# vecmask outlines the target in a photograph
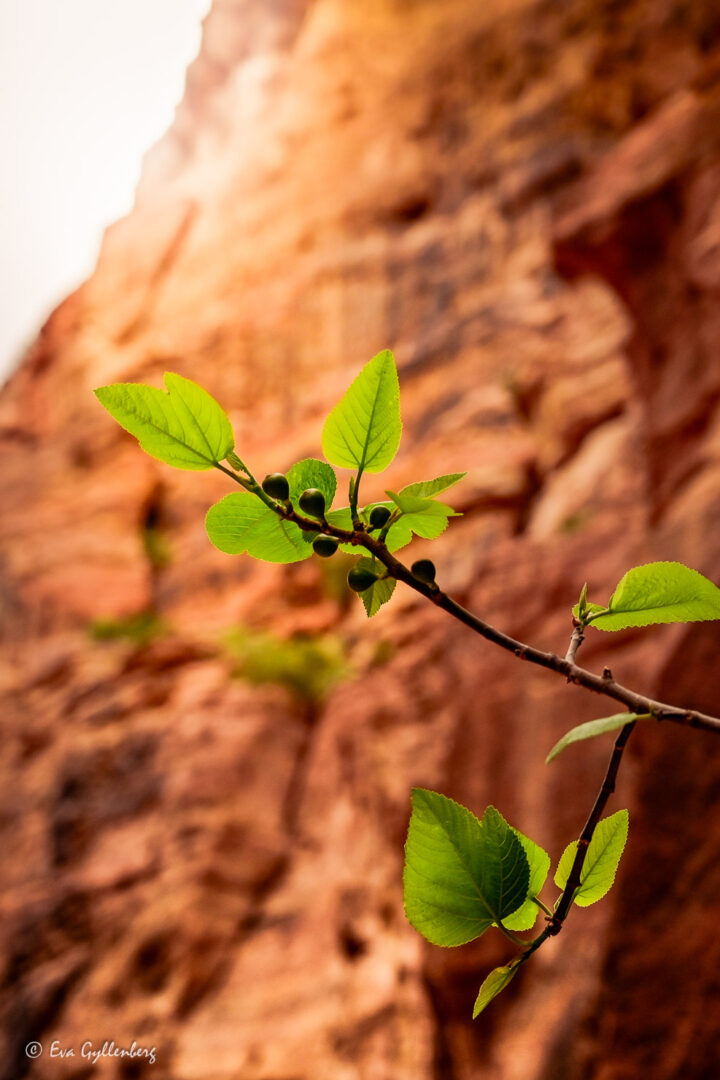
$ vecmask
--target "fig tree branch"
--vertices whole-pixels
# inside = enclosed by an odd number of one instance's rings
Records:
[[[289,505],[270,499],[253,479],[247,480],[218,464],[219,469],[244,488],[256,494],[281,517],[296,524],[304,531],[316,532],[320,529],[342,543],[364,548],[385,566],[391,576],[402,582],[484,638],[522,660],[564,676],[567,681],[625,705],[629,711],[638,714],[649,713],[659,721],[666,721],[720,734],[720,719],[698,711],[664,703],[639,693],[618,683],[606,668],[601,676],[579,666],[574,660],[582,638],[582,628],[576,625],[566,657],[538,649],[514,638],[476,616],[435,585],[422,582],[412,574],[411,570],[391,553],[384,542],[374,536],[363,526],[347,530],[302,516]]]
[[[552,937],[559,932],[572,904],[575,892],[581,882],[581,874],[588,848],[595,829],[601,817],[610,796],[614,792],[616,780],[625,747],[635,726],[634,720],[623,727],[616,738],[611,756],[603,782],[592,809],[579,839],[576,853],[568,879],[553,916],[548,925],[549,932]]]
[[[548,915],[546,928],[534,939],[527,943],[521,954],[511,963],[517,967],[525,963],[546,940],[559,934],[572,906],[575,893],[581,882],[582,871],[590,843],[610,796],[614,792],[616,780],[625,747],[635,726],[635,721],[626,725],[617,736],[604,778],[595,802],[577,843],[577,851],[564,889],[555,907],[554,913],[549,912],[545,905],[538,902]]]
[[[575,663],[577,652],[584,639],[584,629],[582,625],[576,621],[576,624],[573,630],[569,647],[565,657],[566,661],[573,664]]]

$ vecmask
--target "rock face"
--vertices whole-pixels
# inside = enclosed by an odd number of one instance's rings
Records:
[[[166,368],[200,380],[230,410],[243,456],[262,474],[319,451],[321,420],[360,365],[381,348],[394,348],[400,366],[405,436],[388,483],[468,469],[454,504],[465,514],[432,549],[444,587],[510,633],[559,652],[567,645],[570,609],[584,580],[601,600],[628,566],[656,558],[681,559],[716,578],[720,547],[720,323],[720,26],[715,3],[452,0],[273,0],[215,0],[173,129],[147,159],[134,213],[108,231],[95,275],[55,313],[0,399],[2,773],[4,1071],[8,1078],[90,1076],[82,1044],[155,1047],[157,1062],[101,1056],[96,1075],[181,1080],[631,1080],[705,1080],[717,1072],[719,770],[717,739],[677,728],[647,727],[633,736],[613,806],[630,806],[632,834],[616,889],[600,906],[576,914],[490,1011],[473,1024],[469,1012],[483,972],[509,955],[499,935],[456,951],[427,947],[402,917],[401,864],[411,785],[439,788],[480,812],[490,802],[557,856],[581,826],[604,769],[607,746],[588,744],[546,769],[543,756],[561,732],[608,707],[488,646],[404,589],[371,625],[328,566],[267,567],[216,553],[204,538],[203,511],[226,490],[222,477],[175,472],[147,459],[97,406],[90,389],[117,379],[157,383]],[[665,698],[718,714],[716,625],[587,637],[583,662]],[[287,653],[319,633],[313,657],[329,680],[288,675]],[[114,618],[136,637],[90,642],[87,627]],[[233,680],[228,627],[245,658],[245,679]],[[137,613],[164,629],[143,641]],[[23,1050],[35,1038],[46,1050],[34,1061]],[[382,480],[368,478],[366,497],[382,492]],[[51,1057],[52,1040],[75,1056]]]

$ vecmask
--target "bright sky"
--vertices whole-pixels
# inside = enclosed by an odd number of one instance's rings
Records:
[[[200,46],[201,21],[211,0],[0,0],[0,381],[14,365],[53,307],[93,271],[103,228],[130,210],[143,153],[167,130],[183,92],[185,71]]]

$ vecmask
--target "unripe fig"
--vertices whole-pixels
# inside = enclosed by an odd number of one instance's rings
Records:
[[[289,485],[286,475],[276,472],[267,475],[261,485],[264,492],[272,498],[282,501],[286,501],[289,497]]]
[[[411,573],[419,580],[427,584],[435,584],[436,569],[434,563],[428,559],[421,559],[413,563],[411,567]]]
[[[348,573],[348,585],[355,592],[360,593],[371,587],[377,579],[377,576],[367,569],[355,565]]]
[[[313,542],[313,549],[316,554],[324,558],[328,558],[335,554],[338,548],[338,540],[331,536],[324,534],[319,534]]]
[[[298,500],[300,508],[308,515],[315,518],[323,518],[325,511],[325,498],[322,492],[314,487],[303,491]]]
[[[390,510],[384,506],[375,506],[371,511],[369,520],[372,527],[377,528],[381,528],[385,526],[390,518],[391,514]]]

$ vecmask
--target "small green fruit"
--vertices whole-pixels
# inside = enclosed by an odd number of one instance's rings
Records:
[[[348,572],[348,584],[351,589],[357,593],[362,593],[373,585],[377,581],[377,576],[370,571],[361,567],[355,566]]]
[[[413,563],[411,567],[411,573],[419,580],[427,584],[435,584],[436,570],[434,563],[428,559],[421,559]]]
[[[331,536],[324,534],[319,534],[313,542],[313,549],[316,554],[324,558],[328,558],[335,554],[338,548],[338,540]]]
[[[390,510],[384,506],[375,506],[371,511],[369,520],[372,527],[375,528],[383,528],[387,523],[391,516]]]
[[[289,497],[289,484],[286,476],[282,473],[276,472],[267,475],[261,485],[264,492],[272,498],[282,501],[286,501]]]
[[[325,511],[325,498],[321,490],[312,487],[302,492],[298,500],[300,508],[308,515],[315,518],[323,518]]]

